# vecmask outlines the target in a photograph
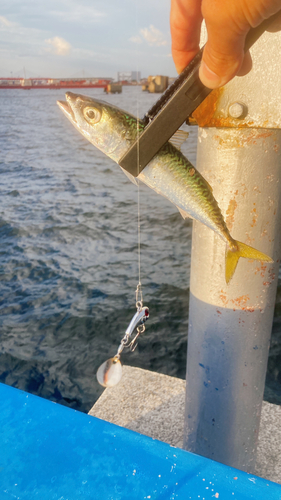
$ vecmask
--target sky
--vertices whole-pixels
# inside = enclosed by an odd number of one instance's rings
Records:
[[[74,77],[85,76],[116,77],[117,71],[140,71],[142,77],[158,74],[176,77],[176,72],[171,55],[171,43],[169,23],[170,0],[7,0],[0,8],[0,77],[24,76],[24,70],[27,77]]]

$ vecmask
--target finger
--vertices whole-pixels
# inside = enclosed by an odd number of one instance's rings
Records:
[[[281,12],[280,12],[272,23],[267,30],[268,31],[273,33],[276,32],[281,31]]]
[[[252,68],[252,59],[249,51],[247,51],[244,56],[244,58],[241,66],[238,72],[237,71],[237,76],[244,76],[250,72]]]
[[[263,1],[249,0],[246,2],[234,0],[202,0],[202,13],[205,19],[208,33],[208,40],[203,55],[203,59],[199,74],[202,81],[208,88],[216,88],[225,84],[229,81],[237,74],[242,74],[250,68],[249,61],[249,56],[244,57],[244,50],[245,38],[251,27],[257,27],[263,20],[279,12],[281,4],[280,0]],[[275,31],[280,25],[280,16],[277,14],[277,18],[270,29]]]
[[[237,17],[237,13],[233,11],[233,2],[224,3],[223,8],[221,1],[212,0],[207,1],[203,0],[202,7],[202,12],[205,19],[208,35],[208,39],[203,54],[202,63],[200,68],[199,75],[203,83],[209,88],[216,88],[225,84],[234,77],[242,66],[244,59],[244,47],[246,35],[250,28],[249,23],[244,22]]]
[[[212,42],[212,38],[209,39],[204,49],[201,65],[199,71],[199,77],[205,86],[212,89],[217,88],[224,85],[232,79],[239,71],[242,66],[243,68],[244,54],[244,50],[245,36],[233,46],[227,46],[226,42],[223,46],[217,47],[215,43]]]
[[[201,0],[171,0],[170,24],[172,40],[172,54],[176,68],[179,73],[183,70],[199,50],[200,32],[202,20],[201,7]]]

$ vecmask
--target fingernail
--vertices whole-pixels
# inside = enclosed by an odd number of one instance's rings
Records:
[[[199,76],[203,84],[207,87],[212,89],[217,88],[223,85],[223,81],[221,77],[220,77],[209,68],[203,60],[199,69]]]

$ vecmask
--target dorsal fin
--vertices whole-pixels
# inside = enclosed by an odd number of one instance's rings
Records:
[[[175,132],[175,133],[169,140],[176,148],[180,150],[181,146],[189,136],[189,134],[190,133],[180,129]]]

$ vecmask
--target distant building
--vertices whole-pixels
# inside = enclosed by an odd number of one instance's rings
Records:
[[[169,85],[169,78],[170,77],[161,75],[153,76],[149,75],[147,81],[142,84],[142,89],[143,91],[147,91],[151,93],[161,93],[165,91]]]
[[[118,72],[117,75],[117,81],[125,81],[132,82],[134,81],[139,82],[141,79],[141,72],[139,71],[129,71],[127,72]]]

